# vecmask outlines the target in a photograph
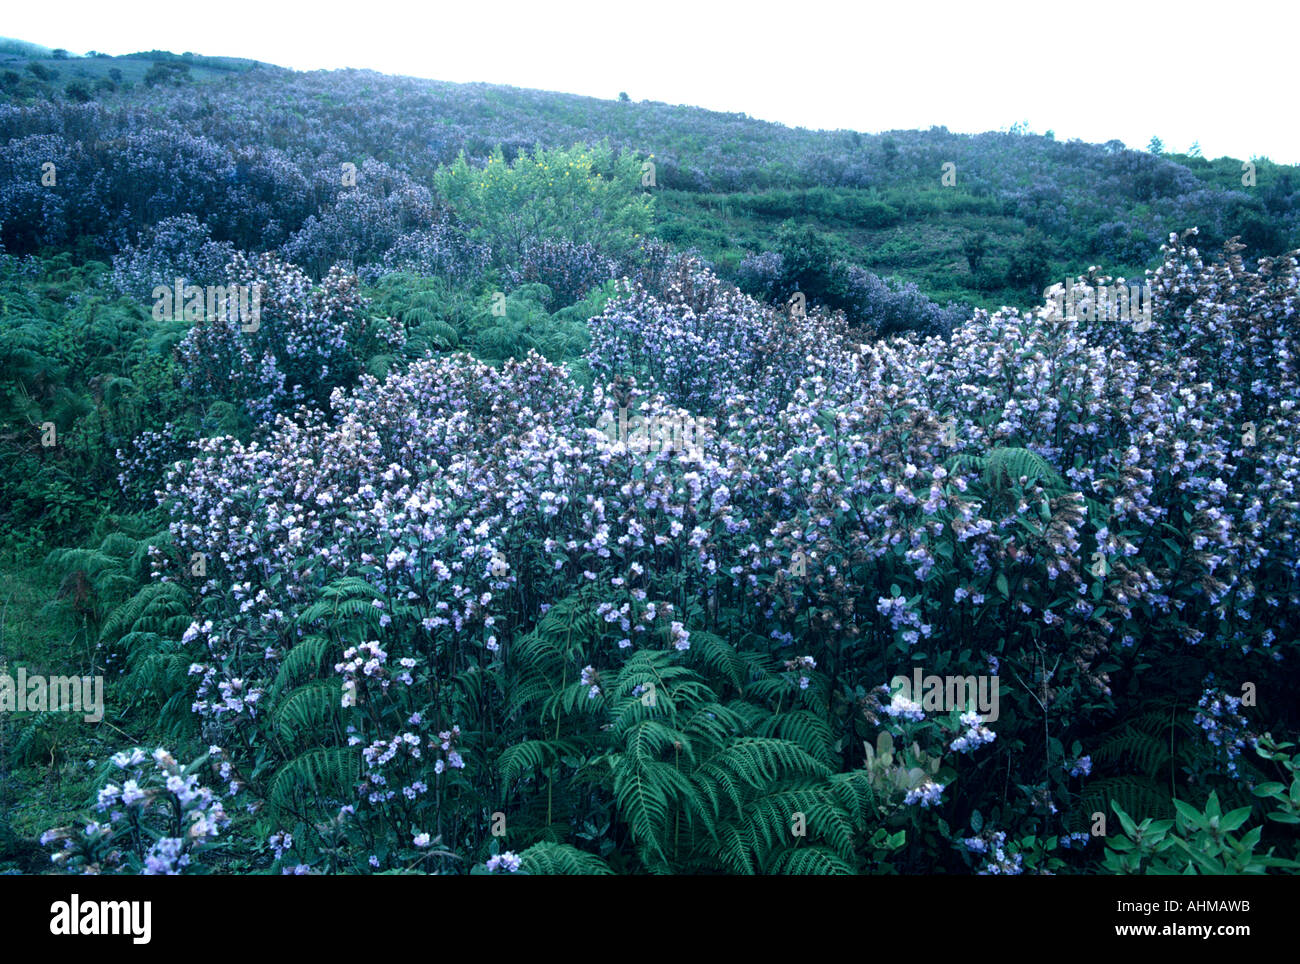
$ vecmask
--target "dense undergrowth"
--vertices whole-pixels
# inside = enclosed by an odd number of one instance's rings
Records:
[[[5,671],[106,676],[104,720],[11,711],[0,718],[0,863],[27,872],[1048,873],[1295,871],[1300,784],[1294,766],[1300,481],[1295,254],[1258,258],[1295,241],[1286,187],[1249,204],[1207,187],[1204,172],[1133,152],[994,135],[969,141],[969,195],[916,186],[954,143],[935,134],[857,140],[645,105],[601,105],[579,126],[546,113],[559,101],[516,90],[476,129],[457,117],[483,93],[372,75],[299,75],[253,68],[210,86],[103,91],[126,108],[42,99],[20,84],[0,112],[1,311],[0,642]],[[981,292],[1012,293],[1027,307],[985,312],[872,272],[876,232],[934,228],[939,211],[1070,232],[1057,247],[964,241],[967,281],[928,291],[977,303]],[[1142,323],[1039,294],[1052,270],[1093,252],[1084,235],[1124,241],[1110,262],[1129,273],[1149,263],[1150,318]],[[1093,191],[1012,205],[987,156],[1006,147]],[[242,285],[259,293],[257,324],[158,302],[179,277],[183,286]],[[909,698],[895,683],[916,673],[996,684],[997,709]],[[364,124],[346,109],[351,84],[447,119],[445,137],[409,130],[381,103]],[[693,170],[674,151],[693,123],[727,147]],[[1252,249],[1224,239],[1242,231],[1234,204],[1258,217]],[[1077,278],[1091,293],[1128,285],[1095,269]],[[55,158],[60,192],[40,185],[43,156]],[[258,132],[235,150],[234,110]],[[1143,228],[1083,229],[1122,214]]]

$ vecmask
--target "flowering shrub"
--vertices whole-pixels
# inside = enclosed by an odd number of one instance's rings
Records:
[[[839,286],[838,303],[853,322],[885,337],[913,330],[921,335],[948,335],[954,327],[965,320],[962,309],[950,303],[945,309],[929,299],[913,283],[881,278],[856,266],[841,262],[837,267]]]
[[[547,307],[563,307],[581,300],[591,289],[618,276],[618,262],[604,254],[593,244],[543,238],[525,241],[518,264],[510,266],[506,272],[507,283],[511,286],[533,283],[545,284],[552,292],[552,303]]]
[[[784,262],[780,252],[768,251],[757,254],[747,255],[740,263],[737,269],[737,284],[741,290],[763,301],[771,303],[782,303],[790,297],[790,291],[785,290],[786,284]]]
[[[149,228],[138,246],[129,246],[113,258],[112,283],[121,293],[134,296],[142,301],[152,299],[154,288],[159,285],[170,287],[180,278],[188,285],[204,286],[221,283],[224,270],[234,254],[233,245],[212,241],[210,228],[189,214],[164,219]]]
[[[381,262],[363,267],[358,273],[364,280],[373,281],[387,274],[402,272],[437,277],[462,282],[479,276],[488,268],[490,253],[486,246],[472,241],[446,218],[442,218],[427,229],[412,231],[399,235],[384,252]]]
[[[203,864],[218,845],[222,830],[230,823],[220,798],[198,782],[205,763],[216,769],[223,752],[217,747],[186,767],[179,764],[169,751],[159,747],[151,755],[139,747],[113,755],[114,776],[99,790],[95,810],[99,817],[80,826],[48,830],[41,838],[42,845],[58,845],[50,860],[61,870],[89,874],[126,873],[172,875],[212,870]],[[229,795],[238,793],[238,783],[230,781]]]
[[[651,392],[662,392],[675,404],[706,416],[720,410],[729,399],[744,399],[775,415],[788,401],[801,381],[845,351],[843,320],[817,313],[797,323],[741,294],[692,261],[684,261],[664,292],[655,295],[639,287],[626,298],[610,303],[602,315],[591,320],[592,344],[586,360],[598,377],[639,374]],[[744,384],[743,395],[736,390]]]
[[[787,266],[786,258],[779,252],[764,252],[744,258],[737,269],[737,284],[744,292],[769,303],[785,304],[797,290],[831,307],[841,309],[853,325],[886,337],[914,330],[921,335],[946,335],[965,318],[961,308],[951,304],[945,309],[929,299],[914,284],[893,279],[883,279],[855,265],[840,261],[822,266],[821,281],[809,280],[807,271]]]
[[[1149,729],[1191,722],[1208,663],[1219,689],[1200,710],[1220,728],[1262,730],[1253,702],[1222,695],[1244,681],[1283,685],[1300,609],[1294,301],[1300,266],[1294,256],[1248,268],[1230,248],[1221,263],[1204,263],[1188,237],[1172,238],[1154,274],[1151,328],[1057,308],[975,314],[947,337],[856,341],[842,316],[814,310],[801,320],[746,296],[687,258],[653,292],[633,283],[589,321],[591,388],[535,353],[494,367],[460,354],[416,359],[403,371],[334,388],[326,410],[279,414],[254,441],[210,437],[170,472],[162,493],[172,542],[152,552],[155,580],[193,598],[193,621],[180,639],[203,740],[227,747],[266,806],[281,870],[436,870],[539,868],[761,872],[879,872],[948,869],[1000,874],[1097,867],[1101,848],[1087,846],[1096,810],[1168,807],[1170,761]],[[921,667],[1002,682],[998,719],[882,691],[882,681]],[[646,450],[602,429],[625,413],[660,423],[703,417],[714,427],[690,447]],[[1232,791],[1203,749],[1182,772],[1188,792]],[[310,288],[290,272],[271,310],[290,313]],[[1235,782],[1265,788],[1268,771],[1239,755]],[[211,561],[200,575],[186,565],[197,553]],[[1144,707],[1147,687],[1173,700]]]
[[[355,277],[336,267],[330,270],[318,289],[302,271],[268,253],[254,260],[238,253],[226,268],[227,283],[259,290],[260,314],[251,320],[220,314],[204,318],[194,325],[179,346],[184,386],[191,391],[241,402],[256,421],[270,420],[278,409],[306,402],[324,403],[333,387],[355,380],[368,354],[400,347],[405,332],[384,320],[369,320]]]
[[[172,423],[166,423],[159,432],[147,428],[129,442],[128,448],[115,450],[120,470],[117,480],[125,496],[140,503],[152,503],[157,487],[163,480],[170,465],[196,448],[195,441],[184,438],[184,433]]]
[[[422,238],[411,234],[433,230],[440,243],[446,244],[448,231],[444,224],[438,233],[434,199],[428,189],[412,182],[408,175],[367,157],[358,167],[355,186],[343,186],[341,165],[317,174],[334,203],[307,218],[299,229],[282,245],[282,252],[287,260],[303,266],[315,277],[322,277],[334,264],[345,261],[355,266],[369,265],[390,258],[410,257],[412,247],[419,252]],[[402,250],[392,250],[404,238]]]

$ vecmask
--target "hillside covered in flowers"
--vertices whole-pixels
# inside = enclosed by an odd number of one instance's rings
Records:
[[[790,130],[731,115],[341,72],[305,75],[245,64],[228,76],[194,81],[177,69],[61,95],[49,77],[6,79],[0,113],[1,566],[3,673],[104,676],[103,720],[32,710],[0,715],[0,867],[39,873],[1026,874],[1293,872],[1300,867],[1300,705],[1300,252],[1288,170],[1261,163],[1266,190],[1247,194],[1234,167],[1014,134],[898,133],[889,138]],[[994,219],[968,238],[955,283],[889,270],[872,234],[970,217]],[[971,178],[946,195],[938,171],[951,158]]]

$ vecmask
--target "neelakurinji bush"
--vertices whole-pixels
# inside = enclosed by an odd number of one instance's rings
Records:
[[[151,303],[155,286],[172,287],[180,277],[186,285],[222,284],[224,270],[235,252],[231,244],[212,241],[210,228],[189,214],[161,220],[146,230],[138,245],[129,245],[113,257],[112,283],[122,294],[132,296],[143,303]]]
[[[947,335],[964,317],[964,307],[950,303],[945,309],[925,296],[914,284],[893,279],[885,279],[848,262],[823,260],[821,267],[813,271],[788,268],[785,256],[779,252],[765,252],[744,258],[738,267],[738,286],[745,292],[770,303],[787,304],[795,292],[802,292],[809,301],[843,311],[852,326],[886,337],[911,331],[921,335]]]
[[[836,266],[837,294],[835,304],[843,309],[854,324],[886,337],[911,331],[923,337],[933,335],[946,336],[965,319],[967,308],[951,303],[943,308],[923,294],[915,284],[892,278],[881,278],[855,265],[839,262]]]
[[[389,274],[407,273],[444,280],[453,284],[463,284],[482,276],[487,271],[490,261],[490,252],[485,244],[474,242],[445,215],[428,228],[405,232],[397,236],[384,251],[380,262],[361,266],[357,274],[365,280],[374,282]]]
[[[1145,770],[1147,691],[1161,694],[1156,710],[1190,725],[1180,797],[1269,786],[1270,761],[1244,753],[1266,728],[1297,725],[1286,699],[1300,598],[1295,299],[1300,267],[1294,255],[1249,268],[1234,249],[1207,265],[1187,237],[1172,240],[1152,277],[1152,328],[1054,309],[977,313],[945,338],[854,341],[842,316],[813,311],[803,320],[750,299],[686,260],[657,292],[634,286],[591,320],[590,390],[536,355],[491,368],[462,355],[416,360],[400,373],[334,390],[329,410],[279,414],[262,440],[205,439],[159,491],[172,523],[170,544],[152,549],[157,584],[192,617],[184,634],[153,654],[189,668],[199,740],[223,748],[256,812],[241,831],[272,842],[267,861],[286,871],[498,868],[515,866],[733,872],[1056,872],[1097,866],[1090,830],[1093,812],[1169,807],[1169,773]],[[1003,712],[987,723],[890,699],[888,680],[912,670],[999,678]],[[701,421],[697,449],[642,451],[600,429],[623,412]],[[1245,681],[1271,695],[1257,707],[1224,701]]]
[[[408,175],[372,159],[367,159],[356,168],[354,185],[343,186],[344,169],[322,172],[332,194],[331,202],[318,213],[310,215],[281,248],[286,259],[302,266],[315,277],[322,277],[335,264],[346,262],[354,266],[370,265],[382,261],[403,238],[409,246],[411,234],[437,230],[440,212],[430,189],[412,182]]]
[[[322,406],[334,387],[355,381],[370,355],[397,351],[404,339],[404,330],[385,319],[371,318],[356,277],[335,266],[317,286],[298,268],[266,253],[255,260],[237,252],[224,270],[226,285],[257,292],[240,314],[218,310],[213,317],[205,312],[178,347],[185,388],[201,395],[240,402],[254,421],[269,421],[277,410],[307,402]]]
[[[132,127],[97,103],[72,106],[48,104],[0,108],[0,238],[10,250],[26,254],[42,246],[89,245],[92,251],[116,253],[143,228],[159,220],[200,212],[216,239],[247,248],[267,248],[281,243],[312,211],[312,198],[305,174],[279,151],[243,142],[233,144],[194,133],[194,127],[144,120]],[[56,182],[44,185],[45,164],[52,164]]]
[[[530,239],[525,242],[518,263],[509,267],[504,274],[509,287],[537,283],[546,285],[552,295],[548,307],[564,307],[579,301],[594,288],[619,276],[619,264],[593,244],[543,238],[536,240]]]
[[[95,810],[99,817],[76,826],[52,829],[42,836],[42,845],[58,844],[51,861],[61,869],[88,874],[128,872],[149,875],[180,875],[192,867],[201,873],[205,866],[193,858],[202,856],[206,861],[222,846],[221,832],[230,822],[220,797],[198,782],[209,754],[184,767],[161,746],[150,755],[138,747],[114,754],[109,769],[114,775],[98,792]],[[230,765],[211,761],[211,769],[228,783],[230,795],[238,794],[238,781],[230,778]],[[220,759],[219,747],[210,754]]]

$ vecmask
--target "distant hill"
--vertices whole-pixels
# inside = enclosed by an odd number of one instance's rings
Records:
[[[154,168],[181,182],[163,194],[220,180],[232,163],[259,183],[257,237],[214,198],[205,217],[218,238],[249,246],[278,243],[333,202],[335,193],[318,190],[342,161],[376,160],[421,186],[460,152],[480,161],[499,145],[509,159],[525,149],[607,141],[652,163],[660,236],[679,247],[695,247],[726,275],[734,275],[744,258],[775,248],[781,225],[813,229],[836,256],[878,273],[913,281],[933,297],[985,305],[1023,302],[1036,282],[1082,272],[1095,263],[1115,274],[1136,274],[1156,262],[1159,244],[1173,232],[1197,225],[1207,248],[1239,234],[1252,254],[1274,254],[1300,246],[1300,177],[1295,169],[1261,160],[1152,155],[1114,141],[1098,145],[1015,131],[960,136],[944,128],[877,133],[806,130],[693,107],[586,97],[486,84],[456,84],[353,70],[297,72],[236,58],[150,51],[118,57],[33,58],[17,53],[0,54],[0,143],[0,198],[7,180],[23,182],[31,168],[16,169],[24,143],[43,136],[104,141],[152,134],[161,153]],[[11,185],[0,212],[10,249],[58,240],[38,230],[19,237],[13,219],[38,215],[25,186]],[[145,225],[121,222],[82,226],[85,243],[112,249]],[[149,222],[175,212],[161,195],[139,209]],[[145,176],[120,167],[102,172],[100,181]],[[124,183],[108,193],[128,197],[138,189]],[[86,113],[91,103],[114,111]]]
[[[0,38],[0,74],[7,70],[17,72],[21,82],[6,86],[6,93],[19,100],[66,96],[66,84],[78,81],[86,82],[94,91],[94,85],[103,82],[96,94],[100,96],[121,84],[132,85],[144,82],[155,64],[183,66],[190,82],[206,82],[234,73],[268,66],[245,58],[202,56],[191,53],[178,54],[167,51],[155,50],[115,56],[92,51],[79,55],[17,40]],[[35,72],[28,64],[37,64]]]
[[[12,38],[0,37],[0,55],[11,55],[28,58],[51,58],[55,52],[50,48],[37,44]]]

